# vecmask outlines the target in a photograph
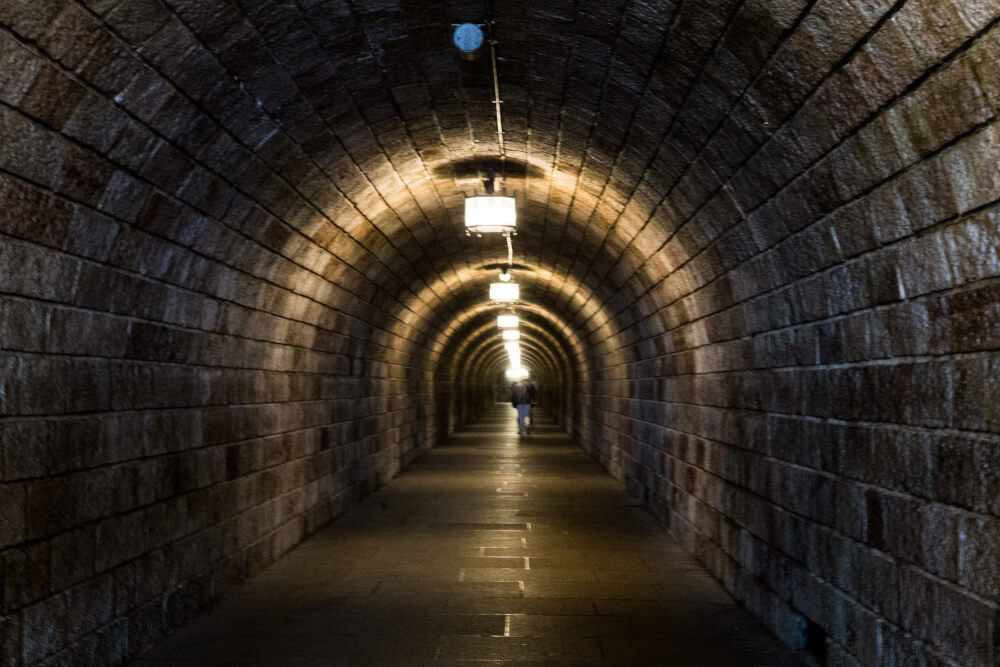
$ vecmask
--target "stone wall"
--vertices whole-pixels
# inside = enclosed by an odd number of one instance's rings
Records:
[[[632,334],[633,345],[608,344],[631,356],[616,375],[607,371],[588,397],[583,439],[608,468],[646,498],[671,532],[787,643],[826,657],[832,665],[994,665],[999,657],[1000,451],[997,393],[997,278],[1000,274],[1000,126],[1000,34],[995,3],[915,1],[900,3],[816,3],[806,19],[760,35],[759,58],[736,72],[730,44],[705,50],[699,81],[671,129],[691,167],[659,175],[665,213],[632,238],[623,255],[638,256],[656,313],[618,334]],[[744,95],[721,100],[717,81],[738,76]]]
[[[98,3],[4,2],[0,18],[11,30],[0,32],[0,338],[0,664],[115,664],[142,651],[232,586],[270,563],[434,443],[434,406],[422,377],[429,352],[401,353],[420,328],[435,326],[433,312],[402,323],[392,270],[369,249],[383,233],[367,222],[346,229],[333,223],[334,208],[361,206],[331,186],[320,201],[316,191],[333,166],[298,154],[302,171],[287,168],[294,144],[245,87],[232,80],[175,18],[165,23],[132,14],[142,3],[123,3],[102,21],[90,12]]]

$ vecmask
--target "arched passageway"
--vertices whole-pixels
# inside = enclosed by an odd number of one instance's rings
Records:
[[[507,250],[494,238],[465,237],[461,207],[491,165],[518,201],[517,278],[521,285],[525,359],[547,387],[547,407],[582,446],[656,515],[672,536],[790,647],[819,646],[837,664],[994,664],[1000,579],[1000,414],[996,407],[1000,64],[1000,9],[993,0],[589,0],[428,2],[409,0],[10,0],[0,5],[0,662],[15,665],[60,661],[120,662],[139,654],[243,579],[261,570],[490,405],[503,358],[485,292]],[[450,43],[452,23],[495,18],[506,158],[501,164],[489,57],[463,61]]]

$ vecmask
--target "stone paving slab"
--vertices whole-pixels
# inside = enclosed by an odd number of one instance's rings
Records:
[[[539,423],[531,436],[517,437],[510,408],[498,407],[493,416],[428,454],[391,483],[215,606],[212,610],[133,664],[143,667],[210,665],[570,665],[577,664],[766,667],[798,667],[802,663],[782,648],[659,528],[654,519],[551,424]]]

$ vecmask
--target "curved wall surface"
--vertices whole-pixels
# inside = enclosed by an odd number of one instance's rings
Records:
[[[1000,9],[994,0],[585,0],[429,2],[411,0],[9,0],[0,11],[0,663],[120,663],[139,654],[240,581],[263,568],[492,403],[505,361],[485,291],[507,255],[501,240],[464,235],[462,205],[491,167],[519,204],[519,231],[514,246],[525,354],[548,408],[582,445],[661,519],[666,528],[784,641],[840,665],[991,665],[1000,659],[1000,355],[1000,124]],[[450,44],[452,24],[485,19],[495,18],[504,129],[501,161],[489,58],[462,61]]]

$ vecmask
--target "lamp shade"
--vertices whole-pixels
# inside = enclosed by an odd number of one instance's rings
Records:
[[[517,328],[519,325],[519,317],[516,315],[502,315],[497,318],[498,327],[502,329],[511,328]]]
[[[465,203],[465,223],[467,231],[475,233],[499,233],[515,231],[516,226],[516,209],[515,198],[499,196],[477,196],[466,198]]]
[[[494,301],[503,302],[517,301],[519,298],[519,285],[516,283],[504,283],[491,283],[490,288],[490,299]]]
[[[511,367],[506,370],[506,375],[507,379],[513,382],[527,378],[529,375],[528,370],[522,367],[518,368]]]

